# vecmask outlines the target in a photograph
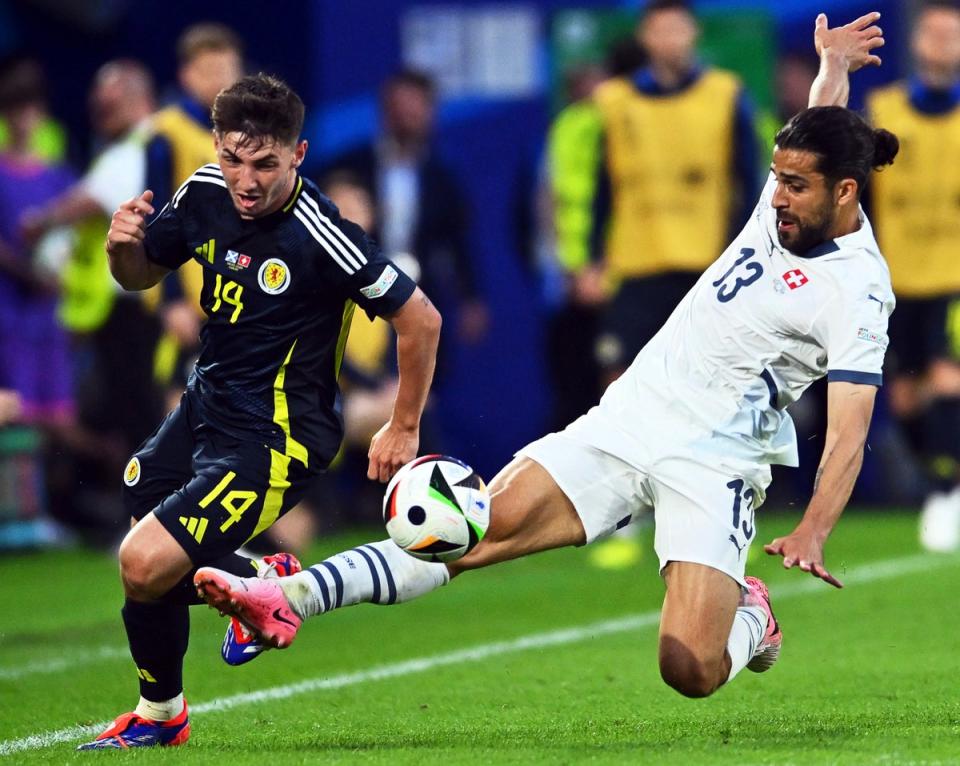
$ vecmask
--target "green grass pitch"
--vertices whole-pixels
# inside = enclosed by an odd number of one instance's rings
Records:
[[[764,676],[745,672],[709,700],[683,700],[660,681],[656,664],[657,613],[662,596],[649,529],[643,563],[627,571],[605,572],[590,568],[581,549],[554,552],[467,575],[435,594],[404,606],[349,608],[308,622],[291,650],[270,652],[244,668],[227,668],[217,653],[226,622],[209,609],[195,608],[185,684],[194,735],[184,748],[115,753],[76,753],[81,727],[95,725],[131,708],[136,700],[136,673],[125,652],[116,564],[110,556],[85,552],[56,552],[0,558],[0,762],[68,764],[134,759],[137,763],[232,764],[444,763],[849,764],[960,764],[960,615],[955,607],[960,557],[921,555],[916,545],[916,515],[851,511],[847,513],[827,548],[828,565],[848,586],[841,592],[759,554],[748,569],[768,580],[785,636],[780,662]],[[760,518],[760,543],[789,530],[797,517],[771,514]],[[311,562],[363,539],[353,536],[326,540],[305,558]]]

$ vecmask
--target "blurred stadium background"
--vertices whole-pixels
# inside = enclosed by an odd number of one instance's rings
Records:
[[[464,202],[455,230],[436,257],[414,252],[441,294],[427,291],[445,311],[445,347],[423,448],[457,455],[489,478],[521,445],[558,425],[571,377],[559,380],[552,326],[562,295],[563,267],[550,250],[555,222],[542,209],[544,151],[551,125],[569,99],[573,74],[609,61],[611,50],[630,36],[643,3],[578,0],[428,2],[424,0],[281,0],[275,3],[137,2],[130,0],[0,0],[0,58],[7,76],[28,56],[42,68],[45,80],[44,118],[36,127],[34,151],[76,179],[86,173],[106,143],[91,124],[90,92],[105,62],[136,60],[154,78],[157,109],[182,98],[176,50],[183,31],[200,22],[228,25],[243,45],[243,69],[281,75],[307,103],[308,175],[330,188],[354,184],[356,175],[329,176],[337,161],[375,142],[382,129],[381,100],[384,84],[401,71],[420,71],[436,85],[436,121],[430,141]],[[25,608],[32,600],[30,579],[17,575],[44,567],[53,573],[37,597],[49,604],[65,587],[74,603],[98,602],[92,613],[64,607],[63,618],[14,625],[8,608],[0,617],[0,689],[7,704],[38,683],[28,702],[41,707],[43,695],[57,693],[18,668],[47,667],[72,624],[96,626],[81,650],[96,674],[103,662],[125,668],[109,552],[127,527],[119,506],[119,478],[137,426],[121,427],[123,407],[103,378],[112,368],[139,365],[142,337],[65,323],[64,269],[107,230],[103,215],[80,220],[66,235],[58,220],[24,237],[15,192],[0,197],[0,251],[11,250],[12,269],[0,272],[0,301],[19,292],[43,297],[35,313],[0,309],[3,332],[35,359],[40,381],[22,381],[9,361],[0,361],[0,390],[24,385],[19,404],[0,398],[0,422],[8,411],[11,423],[0,427],[0,546],[3,602]],[[908,76],[910,28],[921,2],[702,0],[693,4],[702,25],[701,59],[739,74],[755,108],[758,176],[763,170],[779,108],[778,72],[785,60],[809,61],[813,18],[822,10],[835,22],[879,9],[887,40],[883,68],[859,73],[853,80],[851,107],[864,108],[869,91]],[[313,539],[378,524],[380,487],[363,479],[363,443],[390,387],[389,341],[376,329],[357,327],[346,395],[358,422],[343,458],[302,512],[303,522],[281,532],[278,542],[313,556]],[[843,538],[852,562],[916,552],[916,512],[935,485],[884,396],[879,404],[851,514],[864,513],[856,531]],[[822,391],[795,413],[801,444],[801,470],[776,472],[768,507],[798,514],[808,498],[823,430]],[[390,628],[411,638],[388,655],[397,660],[424,653],[410,633],[425,625],[451,647],[464,640],[443,621],[458,622],[473,597],[496,612],[497,592],[508,585],[493,579],[433,614],[430,603],[418,604]],[[593,572],[577,598],[588,602],[598,589],[624,592],[631,612],[656,608],[656,581],[649,559],[640,565],[651,587],[635,594],[633,574]],[[113,700],[78,719],[72,698],[59,706],[52,721],[18,718],[3,735],[13,737],[114,715]],[[133,405],[174,392],[179,378],[161,344],[159,353],[151,346],[143,375],[155,392],[129,391]],[[566,558],[549,558],[546,565],[514,569],[530,599],[565,569]],[[708,738],[677,758],[700,758],[748,713],[733,709],[708,725]],[[500,631],[546,630],[559,615],[545,613],[513,630],[509,609],[476,634],[492,641]],[[339,713],[337,734],[324,747],[375,748],[383,744],[344,734],[360,704]],[[68,380],[46,410],[30,401],[44,378]],[[791,750],[797,761],[818,760],[848,730],[819,731],[820,755]],[[844,668],[829,666],[815,678],[791,677],[809,697]],[[241,691],[243,682],[207,685],[195,675],[205,699]],[[359,202],[347,193],[337,203],[362,215],[378,200],[364,189]],[[865,762],[910,750],[905,740],[849,762]],[[347,636],[380,631],[366,608]],[[949,706],[931,716],[955,735],[957,710]],[[75,571],[87,572],[95,594],[69,590]],[[60,352],[47,346],[52,316],[66,339]],[[214,661],[217,626],[206,623],[205,650]],[[879,721],[897,725],[895,701],[879,710]],[[617,616],[621,611],[586,610],[579,622]],[[464,734],[456,720],[439,724],[450,741]],[[775,702],[777,714],[789,722],[790,702],[782,693]],[[865,705],[845,725],[852,731],[872,714]],[[163,308],[143,309],[160,334]],[[879,596],[858,602],[858,609],[890,606]],[[0,147],[10,147],[11,125],[0,122]],[[119,680],[105,695],[126,705]],[[398,735],[408,723],[391,718],[386,730]],[[77,547],[68,552],[22,553],[45,547]],[[655,738],[645,743],[660,754],[670,744]],[[643,661],[654,667],[650,632]],[[549,745],[529,760],[552,760]],[[956,659],[928,658],[956,671]],[[880,695],[885,684],[873,675],[871,690]],[[17,648],[28,634],[36,651]],[[486,738],[482,746],[494,754],[498,744]],[[459,279],[466,258],[472,278]],[[617,749],[606,754],[612,762],[626,755]],[[752,754],[757,763],[769,756],[760,748]],[[548,723],[529,723],[542,736]],[[326,653],[307,662],[330,663]]]
[[[611,46],[631,34],[641,3],[564,2],[456,3],[398,2],[281,2],[266,12],[260,6],[239,2],[227,12],[214,4],[173,1],[162,5],[113,1],[64,3],[37,0],[0,3],[0,56],[30,55],[46,70],[49,113],[56,129],[49,148],[77,174],[83,174],[104,144],[91,127],[88,100],[95,75],[103,63],[127,58],[141,62],[155,79],[158,108],[178,98],[176,43],[182,32],[196,22],[219,21],[233,29],[243,44],[245,70],[273,72],[287,79],[307,102],[308,174],[320,181],[330,162],[374,140],[379,130],[378,102],[383,82],[403,68],[416,69],[434,77],[439,94],[433,144],[466,198],[465,249],[476,279],[471,289],[486,312],[486,324],[470,333],[445,332],[447,348],[432,410],[430,447],[466,457],[487,477],[506,461],[514,449],[551,427],[558,392],[547,357],[547,325],[556,300],[538,240],[544,223],[536,220],[537,179],[549,124],[565,100],[565,77],[582,65],[603,63]],[[775,73],[779,57],[809,53],[811,19],[824,4],[709,0],[694,4],[704,29],[699,51],[705,62],[733,69],[742,77],[757,111],[758,142],[769,141],[770,124],[776,124]],[[121,524],[105,471],[87,459],[31,465],[17,457],[41,449],[42,435],[29,423],[1,437],[0,547],[42,539],[46,533],[20,528],[3,530],[3,522],[45,506],[56,518],[98,542],[111,537],[102,527]],[[856,500],[873,504],[919,502],[925,491],[923,480],[899,452],[899,442],[884,429],[889,419],[882,405]],[[868,89],[907,75],[910,2],[840,2],[833,0],[824,9],[839,20],[878,8],[888,37],[883,69],[861,72],[853,81],[852,107],[861,108]],[[797,418],[809,441],[804,468],[781,475],[774,485],[777,504],[803,503],[815,465],[822,414],[815,411]],[[111,413],[88,383],[76,394],[74,408],[96,431]],[[342,497],[365,489],[346,477],[316,504],[356,505]],[[81,387],[89,356],[74,342],[73,373]],[[332,527],[355,516],[349,508],[321,515]],[[458,296],[436,295],[435,300],[456,313]],[[115,440],[99,451],[123,453],[130,447]],[[357,464],[349,462],[341,474],[357,475]],[[25,489],[24,476],[37,479]]]

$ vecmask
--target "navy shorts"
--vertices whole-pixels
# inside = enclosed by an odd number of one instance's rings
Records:
[[[194,564],[199,566],[234,552],[253,537],[259,534],[300,501],[319,472],[315,469],[309,470],[298,461],[255,440],[240,440],[216,430],[198,418],[194,394],[186,392],[178,407],[165,418],[155,432],[137,450],[125,468],[123,497],[126,510],[137,520],[152,512],[184,549]]]
[[[683,298],[699,279],[700,274],[692,272],[670,272],[637,279],[624,280],[602,316],[600,333],[596,345],[596,358],[602,368],[626,368],[640,351],[660,329]]]
[[[934,360],[949,359],[960,362],[960,297],[955,296],[928,298],[898,298],[896,308],[889,321],[889,357],[893,373],[899,375],[923,374]]]

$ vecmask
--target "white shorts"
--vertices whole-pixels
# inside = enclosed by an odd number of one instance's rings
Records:
[[[573,504],[585,529],[587,544],[627,525],[645,511],[653,510],[655,515],[655,548],[662,570],[671,561],[691,562],[709,566],[727,574],[743,586],[748,547],[755,537],[754,512],[763,501],[770,474],[768,466],[754,466],[739,476],[688,457],[663,455],[643,470],[566,433],[550,434],[524,447],[516,455],[530,458],[545,468]]]

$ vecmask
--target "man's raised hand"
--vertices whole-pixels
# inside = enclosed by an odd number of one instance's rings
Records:
[[[816,17],[814,38],[817,55],[823,57],[823,50],[832,50],[842,55],[846,60],[850,73],[869,65],[880,66],[881,58],[872,52],[885,44],[882,30],[876,23],[882,15],[878,12],[871,12],[841,27],[829,29],[827,16],[822,13]]]
[[[107,237],[107,250],[112,253],[129,245],[137,246],[143,242],[146,230],[146,217],[155,213],[152,205],[153,195],[152,190],[146,190],[138,197],[132,198],[121,204],[113,215]]]

